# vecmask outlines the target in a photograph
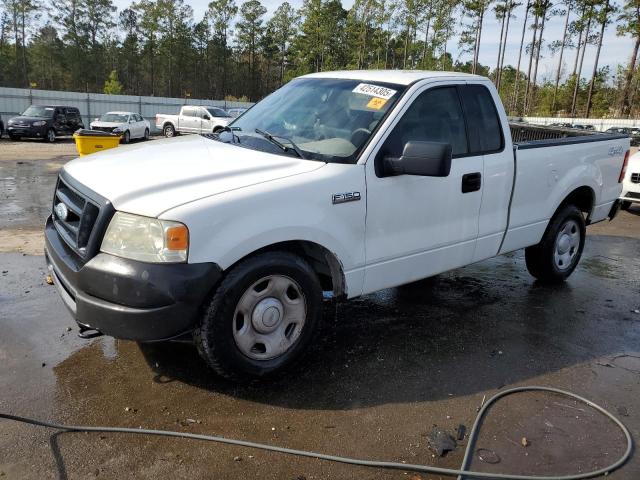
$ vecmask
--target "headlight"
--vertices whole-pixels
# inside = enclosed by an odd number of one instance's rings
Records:
[[[187,262],[189,237],[187,227],[181,223],[136,215],[122,212],[116,212],[108,227],[101,245],[101,251],[121,257],[147,262],[158,263],[166,262],[170,263]]]
[[[122,131],[123,131],[121,127],[116,127],[111,131],[114,133],[122,133]]]
[[[37,121],[32,123],[32,126],[36,127],[40,127],[46,125],[46,121]]]

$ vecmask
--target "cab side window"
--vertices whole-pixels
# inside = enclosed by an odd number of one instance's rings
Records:
[[[195,108],[191,107],[189,107],[183,109],[182,114],[184,116],[190,117],[194,117],[199,116]]]
[[[437,87],[424,92],[413,102],[387,138],[381,150],[382,156],[400,157],[406,143],[410,141],[426,141],[446,143],[452,145],[452,153],[453,157],[466,155],[469,151],[464,118],[456,87]]]
[[[468,132],[470,145],[472,154],[481,154],[501,151],[504,146],[504,142],[500,120],[491,94],[485,86],[479,85],[466,85],[460,87],[461,98],[468,121]]]

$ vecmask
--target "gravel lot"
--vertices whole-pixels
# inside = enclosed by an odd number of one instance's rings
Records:
[[[536,284],[526,271],[522,252],[499,257],[399,289],[390,289],[337,306],[326,305],[326,334],[305,368],[277,381],[240,386],[219,379],[208,370],[189,344],[142,345],[106,338],[83,341],[53,287],[46,285],[41,229],[49,208],[57,171],[77,154],[70,139],[51,145],[35,142],[14,143],[1,139],[0,154],[0,411],[65,423],[156,428],[212,434],[340,455],[458,468],[466,441],[442,458],[427,448],[427,436],[435,425],[453,434],[460,423],[470,429],[480,403],[501,389],[522,385],[554,386],[583,395],[614,412],[640,438],[640,207],[620,214],[613,222],[590,226],[582,264],[566,284],[553,288]],[[91,478],[192,479],[425,479],[439,477],[396,471],[380,471],[187,440],[104,434],[65,433],[56,435],[51,431],[0,420],[0,479]],[[477,447],[493,450],[500,460],[497,464],[484,463],[474,456],[473,469],[496,472],[543,475],[574,473],[609,464],[623,452],[623,439],[611,424],[585,406],[555,395],[523,394],[500,401],[486,420]],[[640,475],[638,455],[609,478],[636,480]]]

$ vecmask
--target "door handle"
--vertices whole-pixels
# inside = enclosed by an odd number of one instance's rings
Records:
[[[473,172],[475,173],[464,174],[462,177],[462,193],[468,193],[478,191],[481,189],[481,172]]]

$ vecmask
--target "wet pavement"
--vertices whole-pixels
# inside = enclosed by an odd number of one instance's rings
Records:
[[[190,344],[145,345],[105,338],[82,341],[54,288],[46,284],[43,257],[6,248],[0,255],[0,411],[63,423],[155,428],[212,434],[334,454],[458,468],[467,438],[443,458],[434,457],[426,440],[434,425],[452,434],[461,423],[470,429],[480,403],[502,389],[524,385],[555,386],[584,396],[612,411],[629,427],[637,441],[640,435],[640,207],[608,223],[591,227],[581,265],[566,284],[550,288],[537,284],[526,272],[522,251],[496,258],[409,286],[382,291],[338,306],[326,305],[324,335],[305,367],[278,380],[245,386],[229,383],[211,374]],[[367,469],[189,440],[107,434],[64,433],[54,436],[52,431],[0,420],[0,479],[88,478],[301,479],[356,478],[361,479],[440,478],[432,475]],[[473,468],[493,472],[546,475],[592,470],[613,462],[624,450],[623,438],[612,424],[586,406],[556,395],[524,393],[501,400],[489,413],[477,445],[495,465],[474,457]],[[6,244],[6,231],[32,231],[36,242],[40,211],[46,215],[55,177],[44,164],[52,159],[28,160],[44,179],[29,181],[29,170],[9,160],[3,161],[0,152],[0,177],[16,176],[15,192],[0,191],[0,243]],[[640,459],[636,456],[610,478],[636,480],[640,475]],[[23,192],[49,182],[50,192]],[[14,202],[23,214],[16,214],[5,204]]]

